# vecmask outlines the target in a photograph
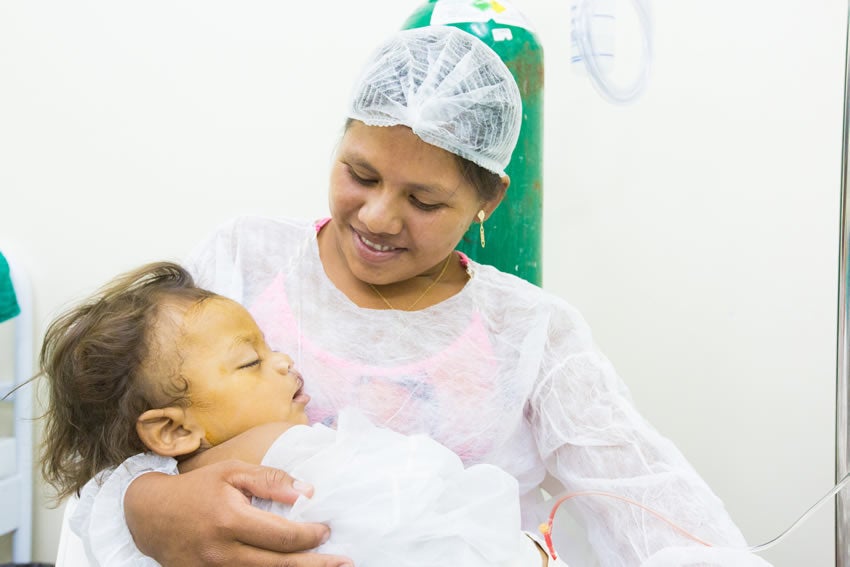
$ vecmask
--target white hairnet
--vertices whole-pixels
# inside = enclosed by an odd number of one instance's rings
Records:
[[[519,136],[522,109],[521,96],[513,76],[497,54],[475,36],[451,26],[432,26],[399,32],[378,48],[365,67],[356,83],[348,115],[371,126],[405,125],[410,128],[424,141],[467,159],[495,173],[503,175]]]

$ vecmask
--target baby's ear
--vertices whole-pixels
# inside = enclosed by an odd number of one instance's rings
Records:
[[[136,423],[136,431],[143,444],[151,451],[162,456],[175,457],[191,454],[199,448],[205,436],[205,432],[199,424],[188,416],[184,408],[173,406],[145,411],[138,419]]]

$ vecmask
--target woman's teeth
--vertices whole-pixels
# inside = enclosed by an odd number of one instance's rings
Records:
[[[362,242],[370,248],[374,249],[374,250],[382,252],[389,251],[395,248],[391,246],[386,246],[382,245],[372,242],[361,235],[360,237]]]

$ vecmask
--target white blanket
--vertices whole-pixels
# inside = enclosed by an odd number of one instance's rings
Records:
[[[318,551],[349,555],[358,567],[418,567],[453,564],[462,567],[525,567],[539,564],[539,554],[529,538],[521,533],[517,480],[492,465],[476,465],[465,469],[456,454],[426,436],[406,436],[375,426],[355,410],[343,410],[336,430],[321,425],[295,426],[280,436],[268,451],[263,463],[281,468],[316,487],[313,498],[301,498],[291,507],[257,499],[254,504],[282,514],[293,520],[328,523],[332,536]],[[115,469],[101,474],[84,486],[79,504],[70,521],[73,531],[82,538],[91,567],[155,566],[159,564],[137,550],[124,520],[123,495],[132,480],[151,470],[177,475],[176,460],[143,453],[130,459]]]

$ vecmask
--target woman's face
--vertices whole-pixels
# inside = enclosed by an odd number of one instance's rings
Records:
[[[362,281],[377,285],[385,285],[403,281],[430,271],[437,271],[459,241],[484,204],[473,187],[461,174],[453,154],[424,142],[405,126],[377,127],[353,121],[342,138],[331,173],[329,202],[333,221],[328,227],[343,262],[353,276]]]

